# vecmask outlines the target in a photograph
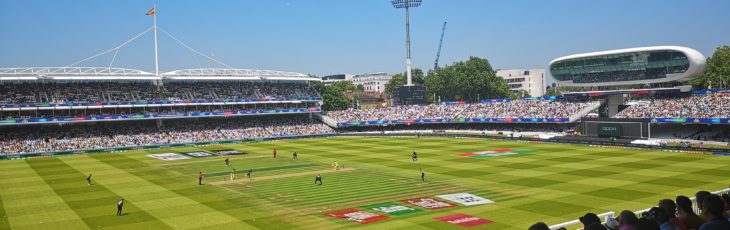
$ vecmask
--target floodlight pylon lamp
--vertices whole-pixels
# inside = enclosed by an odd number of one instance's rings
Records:
[[[421,5],[422,1],[423,0],[392,0],[391,2],[394,8],[404,8],[417,7]]]

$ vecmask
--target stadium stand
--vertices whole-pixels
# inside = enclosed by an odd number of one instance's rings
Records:
[[[117,82],[89,82],[49,83],[28,83],[0,84],[0,104],[22,104],[61,103],[117,102],[152,101],[179,100],[205,100],[228,99],[286,99],[309,98],[319,98],[320,96],[317,92],[305,84],[262,82],[195,82],[185,81],[183,82],[168,82],[158,86],[150,83],[131,82],[127,83]]]
[[[405,120],[424,119],[443,118],[448,119],[471,118],[567,118],[579,113],[587,107],[596,105],[596,102],[584,102],[552,101],[546,100],[542,101],[526,100],[513,100],[505,102],[492,102],[472,104],[449,104],[418,106],[403,106],[383,108],[367,109],[351,109],[340,111],[334,111],[327,113],[327,116],[339,122],[365,121],[380,120]]]
[[[623,110],[614,116],[614,118],[726,118],[730,117],[730,93],[715,93],[700,95],[678,95],[660,96],[650,99],[648,103],[636,103]]]
[[[333,129],[319,122],[311,120],[304,115],[280,115],[274,116],[240,117],[196,119],[178,119],[166,121],[163,127],[157,127],[155,122],[149,121],[133,121],[100,123],[91,125],[79,124],[60,126],[43,126],[31,128],[24,126],[6,127],[0,131],[0,154],[10,154],[42,152],[134,146],[140,146],[224,140],[250,139],[332,133]]]

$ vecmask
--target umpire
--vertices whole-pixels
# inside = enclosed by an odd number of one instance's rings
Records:
[[[124,203],[124,199],[123,198],[119,200],[117,204],[117,216],[122,216],[122,212]]]

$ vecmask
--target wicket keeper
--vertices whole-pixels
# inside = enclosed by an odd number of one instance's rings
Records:
[[[318,174],[315,178],[315,184],[318,184],[319,182],[319,185],[322,185],[322,178],[320,174]]]

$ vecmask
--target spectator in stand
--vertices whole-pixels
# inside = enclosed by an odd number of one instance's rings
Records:
[[[580,217],[579,216],[579,221],[583,224],[584,228],[584,229],[594,224],[601,224],[600,218],[594,213],[586,213],[584,216]]]
[[[546,224],[542,222],[538,222],[529,227],[528,230],[550,230],[550,229]]]
[[[623,210],[619,215],[618,219],[619,221],[619,230],[634,230],[636,229],[636,225],[638,222],[638,218],[635,214],[635,213],[628,210]]]
[[[694,212],[691,199],[685,196],[677,196],[675,200],[678,208],[677,211],[677,216],[683,223],[687,229],[698,229],[703,222],[701,218],[696,214]]]
[[[726,193],[721,195],[722,200],[725,202],[725,207],[724,209],[727,213],[730,218],[730,194]]]
[[[668,216],[672,224],[678,227],[682,230],[687,230],[687,228],[682,221],[678,219],[676,215],[677,211],[677,209],[676,205],[674,201],[670,199],[663,199],[659,201],[658,206],[663,209]]]
[[[305,84],[290,83],[248,82],[204,82],[165,82],[160,85],[154,85],[150,83],[142,82],[123,83],[117,82],[34,83],[0,84],[0,104],[73,103],[114,102],[181,100],[245,99],[283,99],[320,98],[319,94],[313,89]]]
[[[165,126],[158,128],[154,122],[125,122],[103,123],[91,126],[85,125],[57,126],[29,129],[21,128],[0,131],[0,154],[9,154],[92,149],[133,146],[156,145],[238,139],[251,139],[287,136],[320,134],[334,132],[330,127],[322,123],[311,121],[307,117],[277,116],[272,118],[260,117],[254,119],[250,117],[237,117],[221,119],[217,118],[197,119],[182,119],[165,121]]]
[[[701,219],[705,222],[709,220],[706,214],[704,213],[703,202],[705,197],[712,195],[710,192],[706,191],[698,191],[695,195],[695,202],[697,202],[697,205],[701,213],[699,215]]]
[[[495,102],[472,104],[438,105],[416,106],[401,106],[384,108],[368,109],[350,109],[342,111],[332,111],[327,113],[328,116],[338,122],[368,121],[379,120],[405,120],[428,119],[448,119],[471,118],[538,118],[542,119],[559,118],[568,118],[572,115],[576,114],[593,104],[588,103],[557,101],[544,101],[515,100],[507,102]]]
[[[681,96],[668,96],[655,98],[649,103],[642,103],[633,105],[616,114],[614,118],[730,118],[730,93],[711,93],[713,94]]]
[[[716,195],[708,195],[703,199],[702,212],[704,214],[708,217],[708,222],[704,223],[700,228],[700,230],[726,230],[730,229],[730,223],[727,218],[724,214],[724,203],[720,197]]]
[[[658,225],[660,230],[680,230],[680,228],[670,222],[670,215],[665,212],[662,208],[658,207],[654,207],[649,210],[647,214],[643,215],[645,218],[653,221]]]

